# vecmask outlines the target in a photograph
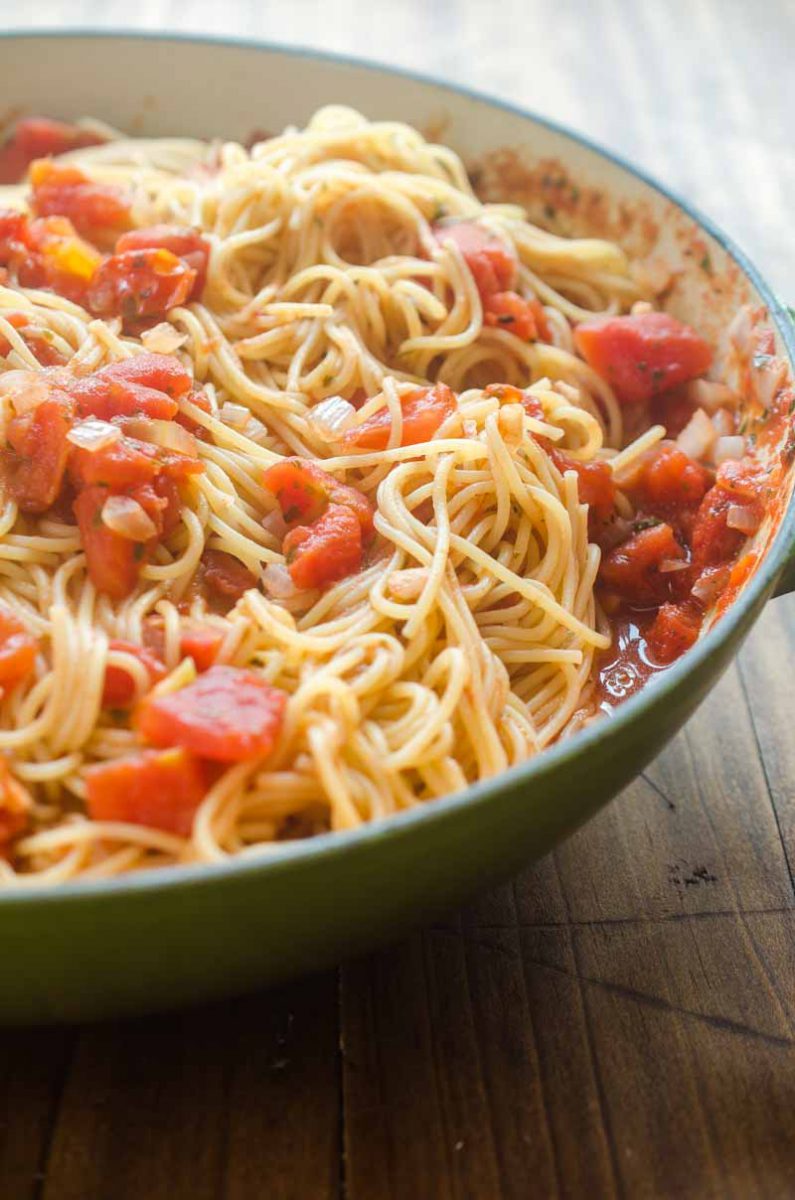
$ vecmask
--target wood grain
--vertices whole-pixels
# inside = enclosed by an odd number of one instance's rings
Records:
[[[73,1031],[0,1034],[0,1197],[4,1200],[158,1200],[162,1198],[413,1200],[560,1197],[785,1200],[795,1194],[795,741],[792,736],[795,605],[787,599],[770,605],[736,664],[685,730],[619,800],[542,864],[408,941],[330,974],[253,998],[157,1020]],[[454,78],[568,122],[635,159],[685,193],[735,234],[786,297],[795,297],[795,243],[790,234],[795,158],[793,139],[795,6],[783,0],[750,7],[741,0],[669,0],[665,5],[619,0],[441,0],[436,1],[321,0],[149,0],[135,10],[122,0],[39,0],[34,10],[0,0],[3,25],[101,25],[236,33],[365,55]]]

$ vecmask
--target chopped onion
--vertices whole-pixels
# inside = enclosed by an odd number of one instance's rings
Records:
[[[740,435],[720,436],[715,443],[713,455],[715,464],[719,466],[725,461],[742,459],[746,452],[746,439]]]
[[[692,596],[704,605],[710,604],[722,589],[728,578],[729,570],[727,566],[716,568],[709,568],[702,572],[692,589]]]
[[[472,419],[464,419],[462,422],[462,429],[463,433],[466,438],[475,438],[478,432],[477,423]]]
[[[497,416],[497,424],[505,442],[510,445],[520,445],[524,435],[524,421],[525,413],[521,404],[508,404],[501,407]]]
[[[275,509],[264,516],[261,521],[261,525],[266,531],[274,536],[277,540],[281,541],[287,533],[287,526],[279,509]]]
[[[716,440],[716,433],[713,425],[709,417],[703,409],[698,408],[688,423],[678,436],[676,440],[679,448],[693,459],[700,460],[708,456]]]
[[[427,568],[410,568],[391,572],[388,582],[388,588],[391,594],[399,600],[412,601],[419,598],[427,582],[429,575]]]
[[[737,311],[728,328],[728,337],[739,353],[747,352],[750,347],[750,341],[752,329],[751,316],[751,311],[748,305],[744,305]]]
[[[686,384],[686,394],[689,401],[704,410],[711,415],[721,408],[737,408],[740,403],[740,396],[724,383],[703,379],[699,379]]]
[[[262,571],[261,579],[264,589],[272,598],[288,600],[297,595],[299,590],[295,586],[287,568],[283,564],[275,563],[269,563]]]
[[[107,497],[102,509],[102,521],[109,529],[123,537],[136,542],[146,541],[157,534],[157,528],[151,518],[137,501],[131,497],[122,495],[116,496]]]
[[[137,439],[160,447],[166,450],[196,457],[197,445],[195,437],[175,421],[142,417],[131,419],[125,422],[125,433]]]
[[[95,453],[119,440],[122,435],[119,427],[109,422],[97,418],[89,417],[75,424],[66,435],[68,441],[79,448],[91,453]]]
[[[690,565],[685,559],[664,559],[660,561],[658,568],[661,573],[672,573],[687,569]]]
[[[356,410],[350,402],[339,396],[332,396],[320,402],[311,409],[307,415],[307,421],[315,435],[325,442],[330,442],[338,440],[340,435],[352,424],[356,414]]]
[[[187,342],[188,338],[187,334],[181,333],[167,322],[162,322],[141,334],[141,341],[148,352],[172,354]]]
[[[730,528],[747,535],[755,533],[760,523],[760,517],[752,507],[744,505],[731,505],[727,511],[726,524]]]
[[[267,429],[265,425],[255,417],[250,417],[242,433],[252,441],[258,441],[267,435]]]
[[[758,399],[765,409],[769,408],[776,394],[784,383],[786,374],[786,364],[783,359],[776,357],[771,357],[764,365],[756,368],[754,374],[756,393]]]
[[[36,408],[49,397],[50,388],[48,378],[44,373],[24,370],[11,370],[0,375],[0,398],[8,402],[12,415],[22,415]]]
[[[735,433],[736,425],[736,419],[734,415],[725,408],[720,408],[712,416],[713,426],[719,438],[725,436],[730,436]]]
[[[240,431],[244,429],[248,422],[251,416],[250,412],[245,406],[226,401],[221,407],[219,411],[219,416],[222,421],[229,426]]]
[[[631,315],[634,316],[645,315],[653,311],[653,305],[647,301],[639,300],[634,303],[631,308]]]

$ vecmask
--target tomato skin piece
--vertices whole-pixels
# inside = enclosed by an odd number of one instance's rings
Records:
[[[636,533],[605,556],[600,566],[599,577],[602,584],[628,604],[642,606],[662,603],[673,598],[680,585],[678,576],[690,575],[690,571],[660,572],[660,564],[666,560],[685,560],[685,553],[668,524],[661,523]]]
[[[492,293],[483,300],[484,318],[485,325],[506,330],[525,342],[536,341],[541,336],[537,317],[540,306],[537,301],[529,301],[512,291]]]
[[[88,290],[87,301],[90,310],[97,316],[120,315],[127,323],[163,317],[168,311],[185,303],[189,299],[197,273],[174,254],[164,249],[149,249],[116,254],[106,259],[98,269]]]
[[[677,659],[697,641],[701,625],[701,614],[693,602],[678,603],[667,602],[661,605],[653,621],[645,633],[645,639],[652,656],[661,664],[668,665]]]
[[[247,590],[257,586],[257,578],[240,560],[225,552],[207,548],[202,556],[204,581],[207,586],[216,596],[233,604],[243,596]]]
[[[87,809],[92,819],[99,821],[121,822],[147,826],[186,837],[190,834],[195,814],[208,788],[208,782],[201,761],[183,749],[176,748],[163,751],[143,751],[136,755],[91,766],[85,772]]]
[[[330,503],[346,506],[354,511],[360,523],[364,540],[369,542],[374,532],[372,503],[356,488],[342,483],[310,461],[295,457],[281,460],[266,470],[263,479],[264,485],[278,500],[284,521],[290,527],[312,524],[323,514]]]
[[[108,664],[106,667],[102,701],[104,707],[120,708],[128,707],[135,698],[135,686],[132,676],[122,668]],[[150,679],[150,688],[166,675],[165,665],[147,648],[128,641],[114,639],[109,642],[109,650],[123,652],[137,658],[146,669]]]
[[[579,502],[588,504],[590,513],[601,520],[609,518],[612,514],[615,506],[616,490],[612,472],[608,464],[600,460],[581,462],[570,457],[562,451],[553,448],[547,453],[561,473],[571,470],[577,473]]]
[[[24,788],[11,773],[8,762],[4,756],[0,755],[0,858],[4,856],[4,848],[28,828],[30,803]]]
[[[7,608],[0,606],[0,694],[11,690],[30,675],[34,669],[39,646],[37,639],[30,634],[23,623]]]
[[[119,239],[114,250],[117,254],[144,249],[166,249],[181,259],[196,272],[196,277],[188,300],[199,300],[205,287],[210,253],[210,244],[198,231],[190,227],[184,227],[161,224],[128,232]]]
[[[87,130],[56,120],[36,116],[19,119],[0,148],[0,184],[11,184],[21,182],[31,161],[48,156],[57,156],[69,151],[103,143],[106,139]]]
[[[446,384],[437,384],[431,387],[418,389],[402,397],[401,402],[403,417],[401,446],[419,444],[430,440],[445,420],[456,411],[456,396]],[[343,444],[361,449],[380,450],[387,447],[392,427],[392,419],[388,408],[384,407],[360,424],[347,431],[343,436]]]
[[[142,737],[155,746],[181,746],[213,761],[236,762],[264,756],[273,750],[282,727],[288,694],[270,685],[260,676],[246,669],[215,665],[186,687],[167,695],[144,698],[136,712],[136,725]]]
[[[666,509],[671,510],[698,505],[712,484],[712,473],[690,457],[674,443],[663,443],[643,467],[640,477],[638,489],[645,505],[655,512]]]
[[[473,221],[462,220],[436,223],[431,228],[437,242],[442,246],[449,238],[454,242],[462,254],[482,298],[500,292],[509,291],[514,283],[516,272],[516,262],[503,243],[486,228]]]
[[[693,329],[665,313],[651,312],[630,316],[608,317],[582,323],[574,331],[575,345],[588,364],[611,385],[620,404],[631,404],[650,400],[654,396],[705,374],[712,361],[712,349]]]
[[[322,515],[311,526],[300,526],[289,531],[283,540],[283,550],[290,575],[296,587],[302,590],[326,587],[358,571],[363,563],[363,544],[361,524],[352,509],[344,505],[330,504]]]
[[[95,183],[75,166],[45,158],[34,161],[30,167],[30,179],[32,187],[31,208],[38,217],[63,216],[70,220],[79,233],[94,241],[117,235],[131,225],[131,202],[121,189],[114,186]]]
[[[66,438],[72,423],[71,404],[65,396],[53,395],[29,412],[11,419],[8,423],[6,434],[8,446],[0,455],[0,464],[4,465],[8,492],[24,513],[39,513],[46,511],[58,497],[64,477],[71,447]]]

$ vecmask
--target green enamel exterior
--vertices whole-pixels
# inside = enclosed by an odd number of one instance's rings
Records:
[[[460,794],[361,830],[289,845],[269,858],[145,873],[115,881],[0,893],[0,949],[4,966],[0,986],[0,1022],[13,1023],[72,1021],[142,1013],[240,993],[286,977],[327,966],[396,935],[512,873],[543,854],[587,820],[650,761],[689,716],[729,663],[769,595],[795,582],[795,515],[790,512],[762,567],[730,612],[680,663],[621,709],[615,719],[602,721],[532,761]],[[792,331],[781,307],[752,268],[734,248],[730,250],[767,304],[792,357]]]

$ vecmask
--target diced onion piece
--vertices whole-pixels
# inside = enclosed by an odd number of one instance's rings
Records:
[[[280,541],[284,538],[288,530],[287,525],[279,509],[274,509],[263,517],[261,521],[262,527]]]
[[[686,561],[682,559],[664,559],[660,561],[658,569],[662,573],[672,573],[688,569],[690,564]]]
[[[89,417],[75,424],[66,435],[68,441],[79,448],[91,453],[95,453],[119,440],[122,436],[120,428],[112,423],[93,417]]]
[[[189,340],[187,334],[181,333],[167,322],[162,322],[150,329],[144,331],[141,335],[141,341],[147,351],[155,353],[172,354]]]
[[[636,316],[645,315],[653,311],[653,306],[650,302],[643,300],[639,300],[633,304],[630,311],[632,316]]]
[[[752,507],[745,505],[731,505],[727,511],[726,522],[728,527],[744,534],[749,535],[755,533],[759,526],[760,522],[759,514]]]
[[[705,379],[698,379],[686,384],[686,394],[689,401],[704,410],[711,415],[721,408],[736,409],[740,403],[740,396],[724,383]]]
[[[692,596],[703,604],[708,605],[715,599],[724,586],[728,578],[729,568],[724,566],[717,568],[709,568],[702,572],[692,589]]]
[[[102,521],[107,527],[120,536],[136,542],[144,542],[157,534],[157,528],[152,519],[138,502],[130,496],[112,495],[106,499],[102,509]]]
[[[735,415],[725,408],[719,408],[711,417],[715,431],[718,437],[730,436],[735,433],[736,425],[736,420]]]
[[[221,407],[219,411],[219,417],[225,424],[239,431],[243,431],[252,415],[246,406],[226,401]]]
[[[339,396],[331,396],[316,405],[307,413],[307,421],[315,435],[325,442],[332,442],[338,440],[341,434],[352,425],[357,411],[350,402]]]
[[[517,446],[522,442],[524,435],[524,421],[525,413],[521,404],[508,404],[501,407],[497,415],[497,424],[505,442],[510,445]]]
[[[678,447],[691,458],[701,460],[708,456],[716,440],[716,432],[708,414],[700,407],[693,415],[688,423],[676,439]]]
[[[268,595],[275,599],[289,600],[298,594],[298,590],[295,585],[286,566],[278,563],[269,563],[262,571],[261,580],[264,588]]]
[[[464,419],[462,422],[462,429],[463,435],[467,438],[475,438],[478,433],[477,423],[472,419]]]
[[[197,445],[195,437],[185,428],[174,421],[141,417],[131,419],[125,422],[125,431],[128,435],[137,439],[157,446],[163,449],[195,457],[197,453]]]
[[[388,586],[389,592],[396,598],[403,601],[412,601],[419,598],[429,578],[428,568],[408,568],[402,570],[394,571],[389,575]]]
[[[7,401],[12,416],[20,416],[36,408],[48,399],[50,390],[48,378],[41,372],[21,370],[11,370],[0,375],[0,399]]]
[[[244,435],[253,441],[258,441],[267,435],[267,428],[262,422],[255,417],[250,417],[246,425],[242,431]]]
[[[772,357],[762,365],[756,368],[754,378],[757,398],[765,409],[769,409],[776,394],[783,385],[786,377],[786,363],[782,358]]]
[[[742,353],[749,351],[752,330],[751,311],[748,305],[743,305],[738,311],[730,323],[727,331],[729,339],[738,352]]]
[[[715,444],[713,455],[715,464],[719,466],[724,462],[730,460],[739,460],[743,458],[746,452],[746,439],[740,435],[719,436]]]

